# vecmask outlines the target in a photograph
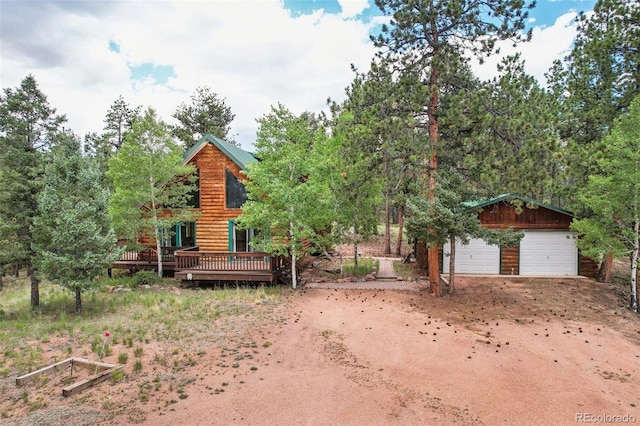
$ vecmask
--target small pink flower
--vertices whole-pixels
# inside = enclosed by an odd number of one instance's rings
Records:
[[[110,337],[110,333],[108,331],[104,333],[104,334],[106,338]]]

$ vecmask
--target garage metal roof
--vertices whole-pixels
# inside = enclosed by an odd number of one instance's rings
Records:
[[[512,194],[504,194],[494,198],[484,201],[473,201],[467,202],[464,204],[470,208],[481,208],[504,201],[505,202],[510,202],[511,200],[518,199],[528,204],[532,204],[563,214],[574,217],[574,213],[556,206],[544,203],[538,200],[529,197],[521,196],[516,194],[510,193]]]

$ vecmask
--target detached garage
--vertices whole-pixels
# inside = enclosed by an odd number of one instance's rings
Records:
[[[480,209],[479,218],[482,226],[493,229],[512,229],[524,232],[524,236],[517,247],[502,247],[489,245],[481,240],[471,240],[467,246],[456,242],[456,272],[461,273],[538,276],[549,275],[579,275],[595,277],[597,270],[597,263],[579,254],[575,234],[568,229],[573,217],[572,213],[557,207],[542,203],[533,199],[510,194],[501,196],[482,203],[477,203],[472,206]],[[443,246],[442,257],[443,272],[447,272],[449,268],[450,245]]]

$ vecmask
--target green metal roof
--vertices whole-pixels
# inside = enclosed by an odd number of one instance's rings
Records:
[[[524,202],[529,204],[533,204],[565,215],[574,216],[572,212],[563,209],[553,205],[547,204],[535,199],[511,193],[512,194],[504,194],[494,198],[484,201],[473,201],[464,203],[467,207],[472,208],[481,208],[504,201],[507,202],[514,199],[518,199]]]
[[[243,170],[247,170],[247,166],[252,163],[258,160],[250,153],[217,137],[210,134],[206,134],[190,149],[184,154],[184,162],[187,163],[192,160],[201,149],[209,143],[211,143],[221,150],[226,155],[231,159]]]

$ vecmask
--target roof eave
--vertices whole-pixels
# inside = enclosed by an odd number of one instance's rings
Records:
[[[188,163],[209,143],[211,143],[219,149],[237,165],[243,170],[247,170],[248,164],[257,161],[252,154],[239,148],[235,148],[248,156],[247,159],[243,160],[230,149],[231,145],[227,142],[212,135],[206,134],[190,149],[185,154],[183,161],[184,165]]]
[[[556,212],[570,216],[575,216],[573,212],[548,204],[542,202],[538,200],[528,197],[511,193],[509,194],[504,194],[481,203],[475,204],[469,207],[472,208],[483,208],[493,204],[496,204],[500,202],[506,202],[513,199],[518,199],[526,203],[530,203]]]

